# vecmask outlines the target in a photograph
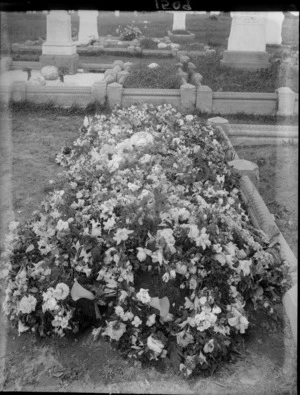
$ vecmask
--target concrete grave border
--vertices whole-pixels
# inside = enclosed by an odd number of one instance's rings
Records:
[[[263,230],[269,237],[272,244],[279,243],[280,247],[280,253],[282,260],[288,263],[289,269],[289,274],[291,279],[292,287],[283,297],[283,304],[290,321],[292,331],[294,339],[297,345],[297,291],[298,287],[297,283],[298,279],[298,263],[297,259],[277,226],[268,209],[257,189],[250,179],[248,175],[241,174],[240,183],[240,188],[243,201],[247,204],[250,217],[254,226],[259,229]],[[228,159],[230,160],[239,158],[228,136],[232,134],[231,128],[228,120],[220,117],[217,117],[208,119],[208,123],[217,126],[222,135],[227,142],[229,148]]]

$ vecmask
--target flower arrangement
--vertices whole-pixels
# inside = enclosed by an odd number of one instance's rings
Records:
[[[133,358],[144,364],[169,363],[186,378],[205,372],[211,373],[231,355],[235,337],[246,332],[250,324],[249,309],[261,307],[272,315],[274,304],[279,302],[288,285],[286,265],[281,260],[276,246],[270,247],[267,235],[252,227],[247,214],[242,207],[236,180],[227,164],[224,151],[225,145],[217,129],[200,121],[195,115],[183,115],[170,105],[156,107],[141,105],[125,109],[117,108],[109,116],[99,115],[85,118],[80,134],[71,149],[62,149],[55,160],[64,168],[65,189],[52,191],[29,222],[22,225],[12,221],[6,243],[7,285],[3,309],[13,325],[17,326],[20,333],[31,330],[41,336],[55,334],[62,336],[80,329],[81,318],[89,309],[92,320],[94,338],[101,336],[111,342],[123,356]]]
[[[122,40],[126,41],[130,41],[142,36],[142,32],[141,31],[137,26],[132,25],[128,25],[123,28],[120,25],[116,30],[117,34],[119,35]]]

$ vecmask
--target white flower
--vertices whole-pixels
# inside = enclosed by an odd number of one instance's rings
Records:
[[[138,253],[137,252],[137,257],[140,262],[144,261],[146,259],[147,255],[151,255],[151,251],[148,249],[143,248],[141,247],[137,247]]]
[[[29,314],[33,311],[35,310],[36,305],[37,301],[35,297],[31,295],[27,296],[29,297],[23,296],[23,297],[20,302],[19,307],[19,311],[25,314]]]
[[[58,283],[54,292],[53,295],[57,300],[64,300],[68,296],[70,291],[68,285],[64,283]]]
[[[211,353],[214,349],[214,339],[210,339],[208,343],[206,343],[203,349],[204,352],[207,353]]]
[[[135,316],[132,322],[132,325],[136,327],[140,326],[141,322],[142,323],[141,319],[137,316]]]
[[[69,223],[66,221],[64,221],[60,219],[57,224],[56,227],[56,229],[60,231],[67,230],[69,229]]]
[[[115,320],[116,321],[110,321],[107,325],[106,329],[105,330],[102,334],[102,336],[106,335],[110,337],[111,340],[116,340],[117,342],[126,331],[126,324],[119,322]]]
[[[207,299],[204,295],[203,297],[201,297],[199,301],[200,301],[200,304],[204,305],[207,301]]]
[[[117,245],[121,243],[122,241],[126,241],[128,238],[129,234],[133,233],[133,231],[125,228],[119,228],[116,233],[114,237],[113,238],[117,243]]]
[[[140,147],[147,146],[153,143],[154,139],[151,133],[147,132],[138,132],[134,134],[133,134],[130,139],[131,144],[137,147]]]
[[[193,120],[194,119],[193,115],[186,115],[185,119],[189,122]]]
[[[116,306],[115,308],[115,312],[121,319],[124,315],[124,311],[122,307],[120,306]]]
[[[129,311],[127,312],[123,315],[122,320],[125,321],[129,320],[131,321],[134,317],[133,313]]]
[[[119,302],[123,302],[126,298],[128,295],[128,293],[126,291],[122,290],[120,292],[121,294],[119,298]]]
[[[168,282],[170,277],[169,273],[167,272],[162,276],[162,280],[165,282]]]
[[[42,306],[42,310],[43,312],[48,311],[46,310],[53,311],[59,309],[59,307],[55,298],[53,297],[51,297],[45,301]]]
[[[216,306],[213,307],[212,311],[214,314],[218,314],[222,312],[221,311],[220,307],[216,305]]]
[[[156,63],[152,63],[148,65],[148,68],[153,69],[158,67],[160,66]]]
[[[155,324],[156,318],[156,314],[153,314],[149,316],[147,321],[146,324],[146,325],[150,327]]]
[[[154,351],[155,354],[158,355],[161,353],[164,347],[164,345],[158,340],[153,338],[152,335],[150,335],[147,340],[147,345],[150,350]]]
[[[114,227],[115,223],[115,219],[112,217],[110,218],[105,222],[104,223],[104,229],[109,231],[110,230]]]
[[[150,303],[151,299],[151,298],[148,292],[148,289],[145,289],[141,288],[139,292],[136,295],[137,299],[143,303],[146,304]]]
[[[252,263],[252,262],[251,258],[250,260],[243,260],[239,261],[239,269],[242,271],[245,276],[250,274],[251,272],[250,267]]]
[[[185,330],[184,330],[180,332],[176,335],[177,340],[177,344],[182,347],[187,347],[187,345],[193,343],[194,341],[194,337]]]

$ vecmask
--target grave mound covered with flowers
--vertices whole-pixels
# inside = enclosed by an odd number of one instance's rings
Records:
[[[249,310],[260,306],[270,313],[287,288],[286,268],[275,245],[271,247],[267,236],[252,226],[241,201],[236,179],[226,161],[225,152],[226,146],[217,129],[200,121],[196,116],[180,114],[170,105],[156,107],[144,105],[115,109],[110,116],[100,115],[85,119],[79,136],[72,146],[63,148],[55,160],[66,168],[61,177],[63,189],[57,189],[50,193],[30,221],[24,224],[12,223],[6,243],[7,275],[6,296],[3,307],[12,324],[18,327],[19,333],[31,331],[40,336],[55,334],[62,336],[76,333],[88,325],[92,326],[94,339],[105,338],[124,356],[134,358],[144,364],[169,364],[186,377],[212,372],[231,356],[236,337],[244,333],[250,324]]]

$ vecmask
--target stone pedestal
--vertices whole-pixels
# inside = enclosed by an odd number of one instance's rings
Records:
[[[176,11],[174,12],[173,13],[173,23],[172,30],[186,30],[186,13],[182,11]]]
[[[72,42],[71,29],[71,16],[65,11],[51,11],[47,16],[47,39],[42,45],[42,54],[40,57],[40,62],[42,66],[51,65],[55,65],[58,67],[66,67],[69,69],[69,73],[73,74],[77,71],[79,56],[76,52],[76,44]]]
[[[223,57],[222,64],[230,67],[239,68],[254,69],[267,68],[269,65],[268,61],[269,57],[268,53],[266,51],[266,15],[262,12],[231,12],[232,22],[230,34],[228,42],[228,50],[224,52]]]
[[[88,43],[91,38],[93,38],[98,39],[99,35],[98,34],[98,11],[78,11],[79,19],[79,27],[78,42],[82,44],[84,44]]]
[[[266,43],[270,45],[281,45],[282,41],[282,25],[284,20],[284,16],[283,12],[268,12],[266,16]]]

